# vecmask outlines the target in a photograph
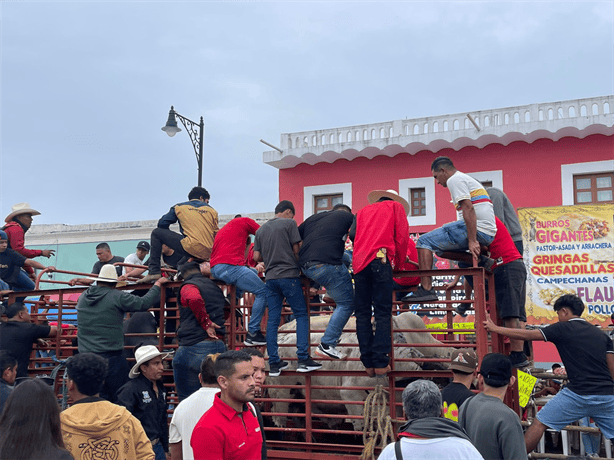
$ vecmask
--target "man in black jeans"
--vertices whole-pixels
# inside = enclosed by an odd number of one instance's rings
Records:
[[[184,256],[183,260],[177,264],[180,265],[191,257],[203,261],[208,261],[212,250],[214,237],[218,230],[218,213],[209,205],[210,193],[202,187],[193,187],[188,196],[189,201],[174,205],[158,222],[157,228],[152,231],[151,238],[151,248],[149,268],[149,274],[136,283],[150,283],[161,277],[160,259],[162,252],[162,244],[165,244],[176,252]],[[179,221],[181,234],[170,231],[169,226]]]
[[[374,190],[368,196],[370,204],[357,213],[355,226],[349,231],[354,243],[353,263],[355,286],[355,304],[356,328],[362,362],[369,376],[384,375],[391,371],[388,355],[391,351],[391,330],[393,265],[398,268],[406,260],[409,231],[407,216],[409,209],[409,204],[393,190]],[[371,321],[373,315],[375,320],[375,333]]]

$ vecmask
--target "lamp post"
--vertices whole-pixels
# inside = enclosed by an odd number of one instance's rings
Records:
[[[198,186],[202,186],[203,153],[204,121],[201,115],[199,124],[179,114],[175,111],[173,105],[171,107],[168,118],[165,126],[161,128],[170,137],[172,137],[182,129],[178,127],[176,118],[179,118],[189,135],[193,145],[196,156],[198,167]]]

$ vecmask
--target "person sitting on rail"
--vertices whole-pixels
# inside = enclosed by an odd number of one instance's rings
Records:
[[[178,299],[179,303],[180,326],[177,332],[178,348],[173,359],[173,373],[178,397],[181,402],[199,389],[201,385],[198,377],[202,361],[207,355],[226,351],[226,346],[223,339],[225,335],[224,316],[225,299],[222,290],[210,279],[203,276],[198,263],[194,262],[189,262],[180,266],[180,271],[184,281],[180,288]]]
[[[25,257],[12,249],[8,248],[8,234],[4,231],[0,229],[0,291],[9,291],[9,290],[21,292],[34,290],[35,284],[22,269],[28,267],[44,270],[48,268],[52,270],[56,270],[54,266],[47,267],[32,259]],[[23,297],[16,300],[23,300]]]
[[[34,216],[41,213],[31,208],[28,203],[18,203],[12,207],[11,213],[5,219],[6,225],[2,228],[6,233],[8,237],[9,248],[29,259],[42,256],[48,258],[54,255],[54,250],[44,249],[46,250],[31,250],[24,247],[25,233],[30,229]],[[30,279],[35,279],[32,267],[26,266],[25,271]],[[34,289],[33,282],[30,290]],[[22,281],[26,284],[26,279]]]
[[[123,334],[123,318],[125,312],[132,312],[145,311],[159,302],[161,286],[169,281],[165,278],[159,279],[144,297],[135,296],[125,291],[115,290],[118,276],[115,265],[104,265],[97,278],[91,277],[92,281],[96,280],[96,285],[90,287],[80,295],[77,303],[78,339],[78,347],[79,353],[91,352],[100,355],[108,360],[108,374],[100,396],[112,402],[115,402],[115,393],[128,379],[129,365],[123,354],[124,339]]]
[[[558,298],[553,307],[558,317],[558,322],[539,330],[523,330],[496,326],[488,316],[484,324],[487,330],[516,340],[535,340],[552,342],[556,347],[569,377],[569,383],[550,400],[538,413],[525,435],[526,451],[530,452],[534,450],[546,429],[550,428],[559,431],[569,424],[586,416],[591,417],[605,436],[614,442],[614,356],[614,346],[611,338],[595,326],[580,317],[586,306],[577,295],[567,294]]]
[[[234,284],[238,290],[249,292],[255,294],[255,299],[252,307],[247,336],[244,343],[247,346],[255,346],[266,345],[266,338],[261,331],[261,323],[267,305],[266,296],[266,286],[257,273],[245,265],[246,244],[249,240],[249,235],[254,235],[260,227],[253,219],[246,217],[239,217],[233,219],[221,228],[214,241],[210,264],[212,277],[228,284]]]
[[[96,254],[98,261],[94,264],[91,274],[99,274],[104,265],[112,265],[116,263],[124,262],[124,258],[119,256],[114,256],[111,251],[109,244],[105,242],[96,245]],[[74,278],[68,281],[69,286],[82,285],[90,286],[95,280],[95,278],[89,277],[83,278]],[[123,269],[121,266],[115,266],[118,277],[122,275]]]
[[[409,421],[399,429],[399,440],[386,446],[377,460],[418,459],[445,459],[466,460],[481,460],[482,456],[472,443],[468,435],[457,423],[442,416],[442,398],[438,386],[429,380],[417,380],[407,385],[402,394],[404,416]]]
[[[457,211],[457,220],[422,235],[417,243],[420,270],[431,270],[433,261],[433,252],[442,251],[461,251],[468,250],[472,257],[479,260],[480,256],[480,244],[489,245],[492,241],[496,233],[495,217],[492,203],[482,184],[468,175],[457,170],[449,157],[438,157],[433,162],[431,166],[432,175],[441,186],[449,188],[453,203]],[[423,276],[421,285],[416,292],[409,294],[404,300],[408,302],[425,301],[437,301],[438,297],[432,286],[432,280],[430,276]]]
[[[173,205],[168,213],[160,218],[156,227],[151,234],[151,248],[149,268],[149,274],[137,282],[140,283],[149,283],[161,277],[160,259],[162,252],[162,244],[165,244],[183,257],[178,266],[190,258],[195,258],[205,262],[209,260],[213,246],[215,236],[218,231],[218,212],[209,205],[210,195],[208,191],[202,187],[194,187],[188,194],[188,201]],[[179,221],[181,234],[171,231],[169,226]]]

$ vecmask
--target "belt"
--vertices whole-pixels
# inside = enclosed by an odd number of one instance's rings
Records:
[[[152,447],[153,446],[159,443],[161,441],[159,440],[161,439],[158,438],[151,440]]]

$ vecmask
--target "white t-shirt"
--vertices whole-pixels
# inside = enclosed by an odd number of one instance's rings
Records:
[[[124,263],[131,264],[140,265],[144,265],[144,259],[139,259],[136,253],[134,253],[129,255],[125,258]],[[123,269],[123,275],[127,274],[126,273],[126,268],[128,268],[124,266]]]
[[[169,428],[169,443],[175,443],[182,442],[182,451],[184,460],[194,460],[194,455],[190,443],[193,430],[195,426],[203,415],[213,404],[215,395],[221,390],[217,388],[211,388],[201,387],[200,389],[181,402],[175,410]]]
[[[491,236],[496,235],[496,225],[493,205],[483,185],[468,175],[457,171],[448,179],[446,184],[451,194],[453,203],[457,211],[457,220],[464,220],[462,211],[460,209],[460,201],[470,199],[475,210],[477,223],[477,230]]]
[[[425,439],[419,439],[403,437],[401,440],[401,452],[405,460],[417,459],[426,460],[483,460],[483,458],[477,449],[468,441],[462,438],[452,437]],[[377,460],[396,460],[394,443],[391,443],[383,450]]]

